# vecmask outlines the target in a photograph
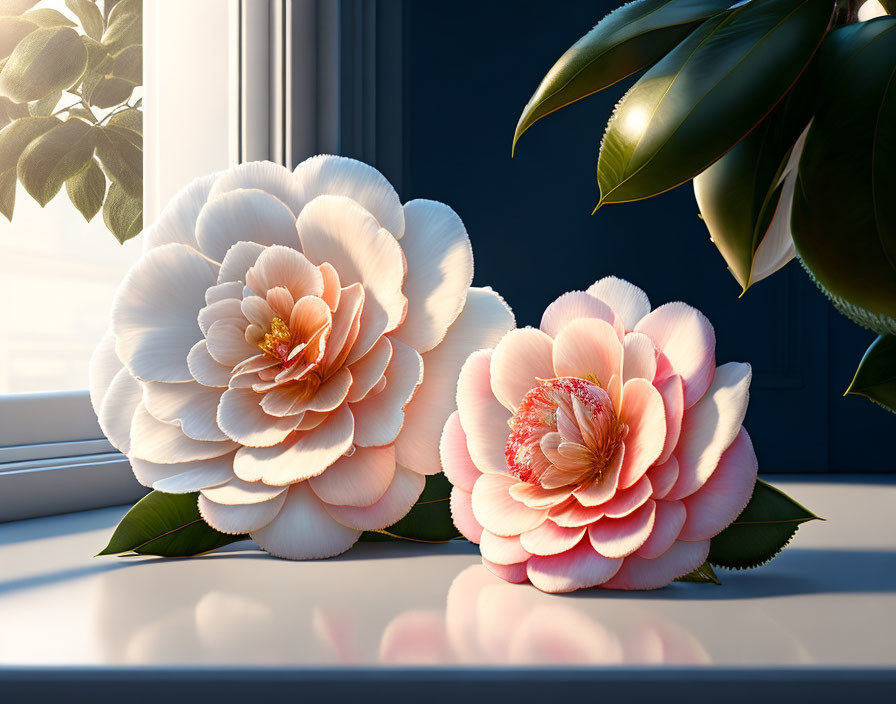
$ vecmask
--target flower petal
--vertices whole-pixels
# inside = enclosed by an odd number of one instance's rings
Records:
[[[572,592],[578,589],[594,587],[605,582],[615,575],[620,568],[623,560],[607,558],[595,552],[587,539],[582,539],[577,546],[561,554],[550,556],[534,556],[527,562],[527,575],[532,584],[542,591],[552,593]]]
[[[359,204],[376,218],[379,225],[389,231],[395,238],[400,239],[405,232],[405,217],[398,195],[385,177],[373,167],[359,161],[345,157],[329,155],[320,155],[305,160],[296,167],[295,174],[302,187],[305,201],[309,202],[319,196],[326,194],[341,196],[346,196]]]
[[[519,563],[512,565],[500,565],[489,561],[483,558],[482,563],[490,572],[509,583],[518,584],[526,582],[528,579],[526,567],[527,563]]]
[[[553,352],[553,368],[556,376],[571,376],[581,378],[595,377],[606,390],[612,376],[622,374],[623,349],[619,338],[611,325],[604,320],[587,318],[582,318],[568,323],[555,337]]]
[[[546,520],[541,526],[521,534],[520,539],[522,547],[529,553],[542,556],[556,555],[567,551],[579,544],[586,531],[585,527],[568,528],[559,526],[551,520]]]
[[[648,500],[643,506],[634,512],[622,518],[613,519],[604,517],[589,527],[589,536],[591,543],[595,550],[606,557],[617,558],[625,557],[632,554],[644,544],[652,531],[655,519],[655,504],[654,500]]]
[[[136,377],[143,380],[176,382],[192,380],[187,364],[187,354],[200,337],[197,315],[205,305],[205,290],[215,283],[215,266],[194,250],[179,244],[168,244],[149,250],[130,270],[116,293],[112,308],[112,329],[116,337],[116,353]]]
[[[113,446],[120,451],[126,454],[130,452],[131,442],[130,438],[132,421],[137,407],[142,403],[143,387],[131,374],[127,368],[121,368],[113,378],[102,399],[97,417],[102,432]]]
[[[513,498],[531,508],[540,509],[548,509],[558,506],[568,500],[571,494],[571,486],[565,486],[552,489],[546,489],[539,485],[525,482],[519,482],[510,487],[510,493]]]
[[[666,498],[679,499],[692,494],[704,485],[715,469],[723,453],[733,442],[740,430],[747,408],[752,371],[748,364],[731,362],[717,368],[712,384],[703,398],[693,407],[685,411],[682,422],[681,436],[675,453],[679,463],[679,479]]]
[[[364,399],[383,377],[393,355],[392,346],[388,336],[382,336],[366,355],[350,366],[352,385],[348,397],[348,402],[353,403]]]
[[[710,541],[690,542],[677,541],[657,559],[645,559],[634,555],[625,559],[622,566],[616,576],[601,586],[605,588],[636,590],[656,589],[666,586],[675,579],[692,571],[704,563],[709,553]]]
[[[539,330],[532,328],[510,330],[500,341],[495,348],[490,365],[490,374],[491,388],[494,395],[509,411],[514,412],[526,393],[538,386],[540,380],[554,377],[552,360],[553,342],[550,336]]]
[[[608,501],[601,506],[607,518],[622,518],[629,515],[642,506],[653,496],[652,486],[647,476],[643,476],[634,485],[626,489],[621,489]]]
[[[404,421],[404,410],[424,376],[423,360],[418,352],[408,345],[397,340],[392,340],[393,355],[384,375],[387,381],[384,391],[350,406],[355,418],[355,428],[354,441],[357,446],[382,446],[394,442],[402,428]]]
[[[217,413],[217,423],[227,436],[244,446],[255,447],[270,447],[283,442],[296,427],[299,419],[292,416],[278,417],[269,415],[259,406],[263,396],[249,389],[233,388],[225,391],[220,400]]]
[[[476,519],[484,528],[499,536],[513,536],[535,528],[542,524],[548,515],[548,510],[532,509],[513,499],[509,492],[511,486],[516,483],[516,479],[500,474],[484,474],[476,481],[472,494],[473,513]]]
[[[249,288],[259,296],[266,296],[267,292],[274,288],[285,287],[296,301],[306,296],[320,296],[323,291],[323,278],[319,269],[310,262],[302,253],[284,246],[272,246],[265,249],[259,256],[255,264],[246,274],[246,282]]]
[[[647,475],[653,488],[653,496],[657,499],[661,499],[666,498],[669,492],[676,482],[678,478],[679,468],[678,462],[675,456],[671,455],[663,464],[656,464],[649,469]]]
[[[260,482],[245,482],[231,474],[230,481],[200,491],[206,498],[218,504],[229,505],[246,505],[266,502],[285,493],[287,487],[270,486]]]
[[[690,408],[703,396],[712,381],[715,369],[715,335],[712,325],[700,311],[682,302],[671,302],[658,307],[638,322],[635,329],[648,335],[668,359],[676,373],[682,376],[684,386],[685,408]]]
[[[190,493],[225,483],[232,478],[233,452],[216,458],[173,464],[160,465],[135,458],[129,458],[137,480],[141,483],[163,493],[179,494]]]
[[[266,448],[243,447],[238,451],[234,461],[234,472],[240,478],[247,482],[262,481],[268,484],[280,486],[298,482],[320,474],[339,459],[352,445],[354,421],[348,407],[344,405],[332,413],[319,425],[311,430],[295,432],[288,442]]]
[[[454,486],[451,491],[450,506],[453,522],[462,535],[475,544],[479,542],[483,529],[473,514],[472,503],[472,494],[462,489],[458,486]]]
[[[147,410],[158,420],[179,425],[187,437],[199,440],[214,441],[227,440],[228,436],[222,432],[215,422],[217,407],[224,389],[203,386],[196,382],[189,382],[172,384],[159,382],[146,382],[143,387],[144,393],[143,400]]]
[[[407,316],[393,336],[423,353],[435,348],[443,339],[447,331],[463,309],[473,276],[473,252],[464,224],[455,212],[444,204],[428,200],[412,200],[404,205],[406,228],[401,243],[407,262],[407,274],[403,289],[408,301]]]
[[[255,265],[259,257],[266,248],[257,242],[241,241],[231,246],[224,256],[218,276],[218,287],[226,284],[245,283],[248,271]],[[229,288],[237,291],[238,295],[233,297],[242,297],[242,286]]]
[[[562,527],[577,527],[590,525],[599,519],[603,517],[603,510],[602,506],[587,507],[582,505],[579,500],[572,498],[567,502],[551,509],[549,513],[550,519]]]
[[[495,535],[487,530],[483,530],[479,544],[482,557],[492,563],[502,565],[510,565],[523,562],[531,556],[521,545],[519,536],[504,537]]]
[[[603,514],[603,504],[611,500],[616,493],[620,482],[620,475],[623,465],[626,448],[623,443],[616,452],[600,481],[584,488],[578,489],[573,492],[578,503],[584,506],[600,506]]]
[[[200,340],[191,349],[187,358],[188,367],[191,374],[196,381],[205,386],[210,387],[226,388],[230,380],[230,369],[214,360],[208,352],[206,340]]]
[[[211,189],[208,199],[213,199],[231,191],[242,189],[254,189],[266,192],[283,203],[297,216],[305,202],[303,190],[299,181],[291,171],[282,165],[269,161],[253,161],[239,164],[222,173]]]
[[[246,323],[240,323],[234,319],[229,318],[215,321],[209,329],[206,341],[207,351],[214,360],[223,366],[233,367],[254,356],[258,355],[258,347],[247,342],[245,333]]]
[[[200,211],[207,201],[212,187],[221,174],[219,172],[194,179],[191,183],[177,193],[167,204],[152,226],[148,228],[142,238],[145,253],[151,249],[173,243],[183,244],[198,250],[195,235],[195,224]]]
[[[655,387],[644,379],[632,379],[624,384],[622,407],[620,419],[630,427],[624,441],[625,451],[619,482],[620,488],[626,488],[635,484],[659,458],[664,445],[666,430],[665,410],[662,397]]]
[[[399,463],[423,474],[434,474],[440,471],[438,446],[447,417],[455,410],[459,373],[466,359],[473,351],[494,346],[506,332],[514,327],[513,314],[500,296],[490,289],[471,288],[468,293],[465,307],[440,344],[434,349],[424,354],[424,379],[407,408],[404,427],[396,442],[397,458]]]
[[[238,445],[232,441],[210,442],[191,439],[184,434],[180,427],[157,420],[149,413],[142,402],[136,407],[131,426],[129,455],[140,459],[159,464],[171,464],[218,457],[234,450]]]
[[[342,553],[353,545],[360,536],[361,531],[350,529],[333,520],[324,509],[324,504],[311,490],[306,482],[290,485],[283,507],[274,519],[262,528],[251,531],[251,536],[261,548],[276,556],[292,559],[313,559],[330,557]]]
[[[91,403],[95,413],[99,415],[101,403],[113,379],[123,366],[115,352],[115,339],[110,329],[105,334],[91,356],[88,373],[90,396]]]
[[[662,464],[668,461],[677,446],[681,432],[681,426],[684,410],[684,387],[680,376],[674,373],[656,386],[663,399],[666,422],[666,435],[662,451],[655,464]]]
[[[634,378],[641,378],[653,382],[657,368],[656,349],[651,339],[645,333],[631,332],[625,335],[623,342],[624,351],[623,368],[623,383]]]
[[[473,463],[466,445],[466,438],[460,423],[459,412],[455,411],[448,417],[440,442],[440,455],[444,474],[452,484],[459,487],[468,492],[472,492],[475,482],[482,474]]]
[[[657,500],[654,525],[649,537],[637,552],[637,556],[646,559],[655,559],[659,557],[669,549],[679,537],[687,516],[687,512],[683,503],[679,501],[667,501]]]
[[[342,525],[358,530],[379,530],[390,526],[398,521],[408,513],[421,494],[425,484],[425,477],[417,473],[398,466],[392,481],[385,493],[378,501],[371,505],[362,507],[324,504],[325,510]]]
[[[541,320],[540,329],[554,339],[567,324],[576,320],[585,318],[602,320],[611,325],[620,340],[624,333],[621,321],[609,305],[588,293],[581,291],[571,291],[563,294],[549,305],[544,312]]]
[[[587,293],[608,304],[619,317],[627,330],[633,330],[639,321],[650,312],[650,303],[646,294],[638,287],[626,281],[613,276],[609,276],[601,279],[587,289]]]
[[[286,500],[286,493],[284,492],[277,496],[259,503],[229,505],[216,503],[203,494],[199,495],[198,504],[200,514],[208,525],[221,533],[241,535],[261,529],[270,523],[280,512]]]
[[[490,364],[493,350],[481,350],[471,354],[462,368],[457,383],[457,402],[461,424],[467,439],[467,446],[474,463],[482,472],[503,475],[508,473],[504,450],[510,431],[508,424],[511,414],[492,394],[490,382]]]
[[[384,495],[392,482],[396,471],[394,447],[388,446],[380,448],[370,448],[356,447],[352,455],[341,457],[321,474],[309,479],[309,484],[316,495],[327,504],[350,506],[369,506],[379,501]]]
[[[745,429],[741,428],[736,438],[723,454],[714,472],[700,489],[683,500],[687,513],[687,520],[679,538],[686,541],[697,541],[712,538],[733,522],[751,499],[757,475],[758,462],[750,439]]]

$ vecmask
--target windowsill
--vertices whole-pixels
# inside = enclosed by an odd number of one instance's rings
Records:
[[[373,682],[405,693],[425,683],[427,702],[461,694],[458,688],[488,682],[519,688],[525,702],[543,687],[619,687],[620,692],[674,691],[698,681],[736,681],[726,701],[759,694],[773,683],[790,682],[829,695],[841,686],[854,700],[896,685],[896,547],[896,477],[827,477],[814,480],[772,477],[773,482],[828,520],[805,525],[785,552],[764,568],[748,572],[719,572],[725,586],[678,584],[657,592],[627,593],[590,592],[567,596],[544,596],[529,586],[508,586],[484,570],[472,545],[361,544],[342,557],[321,562],[290,562],[271,558],[246,543],[231,546],[231,550],[193,559],[95,558],[126,506],[0,525],[0,690],[52,693],[79,681],[114,690],[138,682],[145,693],[176,684],[179,693],[217,683],[217,700],[268,687],[320,688],[328,701],[350,700]]]

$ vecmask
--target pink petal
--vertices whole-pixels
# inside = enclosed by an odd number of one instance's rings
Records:
[[[254,189],[262,191],[275,197],[284,204],[297,216],[305,202],[304,193],[301,185],[290,170],[283,166],[269,161],[252,161],[239,164],[220,174],[209,195],[210,199],[238,189]]]
[[[423,378],[424,371],[422,358],[416,350],[402,342],[393,339],[392,344],[393,354],[385,375],[387,382],[385,389],[377,395],[352,404],[351,409],[355,417],[354,443],[359,446],[382,446],[394,442],[402,428],[404,420],[404,410]]]
[[[459,414],[456,410],[448,417],[440,443],[440,454],[443,471],[450,482],[468,492],[472,492],[475,482],[482,474],[473,463],[466,445],[466,439],[460,424]]]
[[[179,427],[158,420],[149,413],[142,402],[136,407],[131,426],[129,455],[158,464],[170,464],[217,457],[228,453],[237,448],[236,443],[230,441],[212,442],[199,441],[187,437]]]
[[[422,493],[425,483],[425,477],[399,466],[389,487],[381,498],[372,505],[361,507],[332,505],[325,502],[324,507],[331,517],[343,525],[358,530],[377,530],[385,528],[397,522],[407,514]]]
[[[352,445],[354,420],[347,406],[342,406],[331,414],[319,425],[312,430],[296,431],[288,442],[266,448],[244,447],[238,451],[234,461],[234,472],[240,478],[247,482],[262,481],[268,484],[281,486],[304,480],[320,474],[340,458]]]
[[[601,506],[607,518],[622,518],[629,515],[646,503],[653,494],[652,486],[647,476],[644,476],[631,487],[617,491],[613,497]]]
[[[396,469],[394,448],[390,446],[382,448],[367,448],[359,447],[349,456],[341,457],[321,474],[308,480],[313,491],[324,503],[351,506],[370,506],[381,499],[393,481]]]
[[[631,379],[640,378],[653,382],[657,368],[656,348],[650,338],[642,333],[631,332],[625,335],[623,342],[624,349],[623,370],[622,378],[623,383]]]
[[[403,289],[408,301],[407,315],[403,323],[394,333],[394,337],[410,345],[423,354],[438,345],[463,308],[473,276],[473,253],[464,225],[455,212],[444,204],[426,200],[413,200],[404,205],[406,228],[401,243],[407,262],[407,274]]]
[[[220,364],[212,358],[208,351],[206,340],[199,340],[190,351],[187,358],[189,370],[194,379],[205,386],[212,387],[226,388],[229,384],[230,378],[230,368]]]
[[[304,254],[288,247],[280,246],[272,246],[265,249],[258,258],[255,264],[246,274],[246,282],[248,287],[259,296],[265,296],[269,290],[279,287],[285,287],[296,301],[305,296],[320,296],[323,291],[323,278],[318,268],[312,264]]]
[[[632,379],[624,384],[622,407],[620,419],[630,427],[624,441],[625,453],[618,486],[624,489],[635,484],[658,459],[663,449],[666,431],[666,424],[663,400],[657,389],[644,379]]]
[[[715,369],[715,335],[711,324],[700,311],[682,302],[675,302],[662,305],[644,317],[636,326],[636,330],[647,334],[670,361],[675,372],[682,376],[684,386],[685,408],[690,408],[703,396],[712,381]]]
[[[492,573],[505,581],[515,584],[525,583],[528,579],[527,570],[527,563],[524,562],[512,565],[500,565],[489,561],[483,558],[482,563]]]
[[[606,389],[611,377],[622,373],[622,345],[616,332],[609,323],[598,319],[583,318],[568,323],[556,336],[553,349],[553,368],[556,376],[570,376],[584,378],[594,377]]]
[[[355,202],[343,196],[322,195],[307,205],[299,216],[297,227],[305,255],[315,264],[329,262],[338,273],[343,285],[359,282],[364,286],[366,297],[362,318],[362,330],[373,321],[378,321],[374,326],[385,332],[393,330],[403,321],[408,301],[401,290],[405,274],[405,260],[400,245],[388,232],[382,230],[371,214]]]
[[[587,293],[608,304],[619,317],[627,330],[633,330],[639,321],[650,312],[650,305],[648,297],[641,289],[627,281],[612,276],[608,276],[601,279],[587,289]]]
[[[678,443],[681,432],[681,426],[684,410],[684,392],[681,377],[677,375],[668,376],[663,382],[657,384],[657,388],[663,398],[666,421],[666,436],[662,452],[656,463],[663,464],[670,458]]]
[[[343,365],[356,341],[360,331],[360,320],[365,301],[365,293],[362,285],[357,283],[342,289],[338,309],[332,314],[332,327],[328,338],[324,357],[320,365],[326,374]]]
[[[505,475],[495,474],[484,474],[476,481],[472,494],[473,511],[477,521],[486,529],[497,535],[504,536],[513,536],[535,528],[542,524],[548,515],[548,510],[532,509],[513,499],[509,492],[510,487],[517,481]]]
[[[697,541],[712,538],[733,522],[751,499],[757,475],[758,462],[750,439],[745,429],[741,428],[735,440],[723,454],[715,470],[703,486],[694,493],[684,499],[683,503],[687,510],[687,520],[681,532],[680,540]]]
[[[253,531],[251,536],[261,548],[276,556],[292,559],[315,559],[329,557],[342,553],[354,544],[360,536],[360,531],[348,528],[332,519],[324,509],[324,505],[313,493],[306,482],[291,485],[286,497],[286,501],[274,520],[261,529]]]
[[[487,530],[483,530],[479,544],[482,557],[492,563],[502,565],[510,565],[523,562],[529,558],[530,554],[521,545],[519,536],[504,537],[495,535]]]
[[[589,536],[591,543],[595,550],[606,557],[617,558],[625,557],[632,554],[642,546],[649,536],[653,528],[655,517],[655,504],[654,500],[649,500],[644,505],[633,513],[619,519],[603,518],[589,527]]]
[[[241,301],[237,302],[243,317],[251,323],[264,329],[269,329],[270,324],[276,314],[272,307],[268,303],[265,299],[258,296],[249,296]]]
[[[208,258],[220,263],[231,246],[240,241],[250,241],[265,245],[282,245],[298,247],[298,239],[295,229],[295,215],[283,202],[271,195],[259,190],[241,189],[225,193],[209,201],[200,211],[196,224],[196,238],[200,249]]]
[[[298,419],[293,416],[278,417],[267,414],[259,405],[263,397],[250,389],[233,388],[226,391],[221,397],[217,412],[217,424],[228,437],[244,446],[255,447],[270,447],[283,442],[298,425]]]
[[[518,482],[511,486],[509,491],[513,498],[531,508],[540,509],[548,509],[560,505],[570,497],[571,491],[569,486],[552,489],[545,489],[539,485],[522,482]]]
[[[678,479],[679,471],[679,466],[677,460],[673,454],[664,464],[656,464],[649,469],[647,475],[653,488],[653,497],[659,499],[665,498]]]
[[[690,542],[677,541],[658,558],[650,560],[633,555],[625,559],[621,568],[615,577],[602,585],[605,588],[633,590],[641,590],[661,588],[668,585],[676,578],[687,574],[704,563],[709,553],[710,541]]]
[[[527,575],[532,584],[542,591],[552,593],[570,592],[579,589],[594,587],[607,581],[619,570],[622,560],[607,558],[595,552],[587,539],[582,539],[577,546],[559,555],[547,556],[534,556],[527,562]]]
[[[220,532],[230,534],[244,534],[264,528],[276,517],[281,510],[287,497],[285,491],[278,496],[259,503],[226,505],[217,503],[201,494],[198,499],[199,513],[208,525]]]
[[[583,506],[577,499],[573,498],[566,503],[551,509],[549,513],[550,519],[562,527],[577,527],[589,525],[604,516],[602,506],[589,507]]]
[[[461,424],[466,435],[468,448],[474,463],[483,473],[507,475],[506,462],[504,451],[506,442],[510,432],[508,424],[511,414],[492,394],[490,380],[490,364],[493,350],[481,350],[471,354],[461,369],[457,384],[457,402]]]
[[[389,231],[396,239],[400,239],[405,231],[404,213],[398,195],[388,181],[379,171],[364,163],[350,158],[330,155],[320,155],[307,159],[299,164],[295,170],[296,179],[301,186],[305,201],[309,202],[319,196],[328,194],[347,197],[361,206],[375,217],[379,225]]]
[[[610,324],[616,332],[620,340],[624,332],[621,320],[617,316],[609,305],[586,292],[578,291],[572,291],[562,295],[547,307],[542,317],[540,327],[548,335],[555,338],[568,323],[584,318],[591,319],[600,319]]]
[[[535,529],[522,533],[520,537],[522,548],[532,554],[543,556],[556,555],[567,551],[579,544],[586,531],[586,527],[568,528],[559,526],[551,520],[547,520]]]
[[[479,543],[483,529],[474,516],[472,506],[472,494],[455,485],[451,492],[450,504],[452,519],[455,525],[462,535],[473,543]]]
[[[320,297],[328,304],[331,312],[335,312],[338,307],[341,295],[341,284],[338,273],[329,262],[325,262],[318,266],[321,273],[324,285],[324,290]]]
[[[380,380],[384,378],[384,374],[392,358],[393,353],[392,346],[388,337],[383,335],[376,343],[367,354],[351,366],[352,387],[348,395],[348,402],[353,403],[364,399]]]
[[[525,394],[539,385],[539,379],[548,379],[554,376],[552,358],[553,340],[545,333],[532,328],[524,328],[510,331],[503,337],[494,350],[490,365],[490,374],[491,388],[494,395],[508,410],[515,411]]]
[[[688,514],[683,503],[679,501],[667,501],[657,500],[656,505],[656,511],[653,529],[649,537],[637,552],[637,556],[646,559],[656,559],[669,550],[679,537]]]
[[[242,285],[232,286],[236,284],[245,283],[248,270],[254,266],[265,247],[256,242],[241,241],[236,243],[228,250],[223,259],[217,280],[220,287],[231,285],[222,290],[229,293],[231,298],[242,298]]]
[[[685,411],[682,421],[681,435],[675,454],[679,462],[679,479],[666,498],[679,499],[694,493],[706,482],[715,469],[723,453],[732,443],[740,431],[747,408],[752,371],[748,364],[731,362],[717,368],[712,384],[703,398],[695,405]]]
[[[508,306],[494,291],[474,287],[469,290],[464,310],[450,328],[444,340],[434,349],[424,354],[424,379],[407,408],[403,431],[396,440],[397,459],[402,465],[424,474],[434,474],[440,471],[438,448],[441,435],[448,416],[456,409],[456,397],[460,370],[470,353],[476,350],[493,347],[504,334],[514,326],[513,316]]]
[[[148,251],[131,269],[117,291],[112,307],[112,330],[116,338],[115,347],[118,356],[137,378],[144,380],[174,382],[192,380],[187,364],[187,354],[201,336],[197,321],[198,312],[205,306],[204,291],[215,283],[216,267],[194,250],[179,244],[167,244]]]
[[[146,382],[144,386],[143,402],[146,408],[154,417],[162,421],[180,426],[185,435],[196,440],[216,441],[229,439],[216,424],[216,412],[224,389],[207,387],[195,382],[190,382],[171,384],[159,382]]]
[[[600,481],[584,488],[578,489],[573,492],[578,503],[585,507],[601,506],[601,515],[603,515],[603,505],[615,495],[619,486],[620,473],[624,462],[626,448],[623,443],[616,452]]]

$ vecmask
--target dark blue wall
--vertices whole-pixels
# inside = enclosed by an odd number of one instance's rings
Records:
[[[511,137],[521,110],[552,62],[617,3],[568,0],[529,0],[518,2],[455,0],[450,3],[405,0],[403,15],[403,104],[404,162],[400,180],[403,199],[426,197],[447,202],[459,212],[471,234],[476,260],[476,285],[491,285],[511,303],[520,324],[537,325],[543,308],[563,291],[585,288],[602,276],[615,273],[643,287],[655,305],[679,298],[703,310],[716,327],[718,361],[739,360],[754,365],[753,395],[746,425],[753,438],[763,471],[893,471],[896,418],[859,397],[841,397],[872,335],[836,314],[795,262],[738,298],[739,289],[701,223],[690,183],[652,200],[609,206],[591,216],[598,195],[595,174],[598,146],[607,118],[628,82],[566,108],[535,125],[519,142],[515,159],[510,158]]]

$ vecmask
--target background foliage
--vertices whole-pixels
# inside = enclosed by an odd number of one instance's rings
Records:
[[[105,224],[121,243],[142,231],[142,99],[133,94],[142,84],[142,0],[106,0],[100,4],[92,0],[64,0],[70,15],[48,7],[36,7],[38,0],[0,0],[0,212],[11,222],[14,214],[17,181],[43,207],[64,188],[70,200],[88,222],[102,209]]]

